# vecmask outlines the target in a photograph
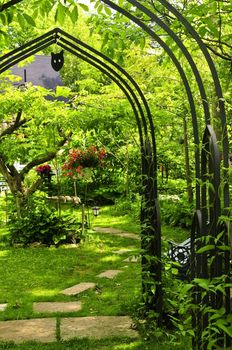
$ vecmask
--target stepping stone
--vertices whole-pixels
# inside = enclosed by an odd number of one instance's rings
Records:
[[[105,233],[115,234],[116,235],[122,237],[128,238],[135,239],[139,240],[140,239],[139,235],[133,233],[127,232],[123,232],[122,230],[115,228],[96,227],[94,228],[96,232]]]
[[[108,270],[96,276],[99,277],[105,277],[111,279],[112,279],[121,272],[124,272],[120,270]]]
[[[132,251],[129,249],[119,249],[121,250],[113,251],[112,250],[113,253],[121,255],[122,254],[127,253]]]
[[[137,260],[139,260],[137,256],[133,256],[129,257],[123,260],[123,262],[130,262],[135,263],[139,261]]]
[[[41,302],[33,303],[33,311],[36,312],[73,312],[80,311],[81,309],[81,302],[77,301],[78,302],[74,301],[75,302]]]
[[[127,232],[124,232],[116,234],[117,236],[133,239],[140,240],[140,236],[136,234]]]
[[[94,227],[94,229],[96,232],[105,233],[110,233],[115,234],[124,232],[121,230],[116,228],[106,227]]]
[[[7,306],[7,303],[3,303],[5,304],[0,304],[0,312],[5,310]]]
[[[9,321],[0,321],[0,341],[12,341],[18,343],[29,341],[34,341],[46,343],[47,342],[52,342],[56,341],[56,318],[44,318],[40,319],[19,320]]]
[[[80,293],[89,289],[91,289],[95,288],[96,285],[97,284],[89,282],[91,283],[80,283],[64,290],[59,293],[61,293],[65,295],[75,295]]]
[[[131,326],[132,326],[133,322],[130,317],[126,316],[98,316],[94,317],[86,317],[64,318],[61,319],[61,340],[68,340],[77,337],[81,338],[86,337],[96,338],[98,339],[106,337],[125,337],[136,338],[139,336],[137,331],[133,330]]]

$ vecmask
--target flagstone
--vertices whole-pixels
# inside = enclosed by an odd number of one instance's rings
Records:
[[[123,260],[123,262],[131,262],[135,263],[138,262],[139,258],[136,256],[131,256]]]
[[[75,295],[80,293],[89,289],[91,289],[95,288],[96,284],[91,282],[86,282],[84,283],[80,283],[71,287],[68,288],[60,292],[61,293],[65,295]]]
[[[121,230],[116,228],[106,227],[94,227],[94,229],[96,232],[105,233],[111,233],[113,234],[120,233],[124,232]]]
[[[116,235],[122,237],[128,238],[135,239],[139,240],[140,239],[139,235],[133,233],[127,232],[125,232],[121,230],[116,228],[104,227],[94,227],[94,229],[96,232],[103,233],[108,233]]]
[[[133,233],[127,232],[124,232],[116,234],[118,236],[128,238],[139,240],[140,240],[140,239],[139,235]]]
[[[0,304],[0,312],[5,310],[7,306],[7,303],[2,303],[4,304]]]
[[[80,301],[75,301],[71,302],[37,302],[33,303],[33,311],[36,312],[41,312],[39,313],[46,312],[50,313],[55,312],[73,312],[80,311],[82,307]]]
[[[127,253],[132,251],[129,249],[119,249],[121,250],[113,251],[112,250],[113,253],[121,255],[122,254]]]
[[[130,317],[126,316],[93,316],[91,317],[86,317],[64,318],[61,319],[61,340],[68,340],[77,337],[81,338],[85,337],[98,338],[98,339],[106,337],[123,337],[121,336],[135,338],[139,336],[137,331],[132,328],[132,321]]]
[[[0,341],[11,341],[19,343],[27,341],[48,342],[52,342],[56,341],[56,318],[41,318],[39,319],[16,320],[10,321],[0,321]]]
[[[103,272],[96,277],[105,277],[111,279],[112,279],[116,276],[121,272],[124,272],[121,270],[108,270],[104,272]]]

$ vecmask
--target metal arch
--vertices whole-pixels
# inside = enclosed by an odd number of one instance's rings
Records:
[[[202,190],[202,204],[203,226],[204,235],[209,230],[212,234],[216,235],[216,228],[218,224],[218,219],[220,215],[221,210],[220,209],[219,186],[220,186],[220,154],[217,141],[216,135],[211,125],[207,125],[204,134],[203,138],[202,161],[202,179],[203,183]],[[209,213],[207,213],[207,187],[206,183],[208,179],[214,188],[209,188],[209,202],[213,204],[209,209]],[[207,231],[206,224],[209,220],[210,226]],[[211,179],[210,177],[213,173],[213,178]],[[206,168],[208,164],[208,169]]]
[[[211,125],[207,125],[205,129],[203,140],[202,159],[202,178],[203,182],[202,191],[202,237],[209,235],[210,240],[208,244],[212,244],[215,249],[199,254],[200,258],[196,262],[197,276],[199,277],[212,279],[223,275],[227,276],[227,282],[229,282],[230,264],[230,258],[228,251],[219,249],[221,245],[228,245],[228,241],[227,232],[224,225],[219,222],[219,218],[221,213],[221,200],[219,195],[220,181],[220,153],[217,140],[216,135]],[[202,298],[202,290],[198,290],[197,302],[200,300],[209,306],[215,309],[220,309],[224,304],[227,315],[230,311],[229,292],[229,288],[226,288],[225,295],[222,291],[218,290],[214,293],[207,291],[206,295]],[[197,329],[199,336],[194,345],[196,349],[202,349],[201,338],[202,329],[203,329],[209,325],[208,314],[204,315],[200,312],[196,316],[198,320]],[[220,349],[231,345],[231,339],[224,334],[219,334],[217,344]],[[204,241],[200,240],[199,243],[205,245]],[[209,202],[209,209],[207,205],[207,201]],[[213,257],[212,261],[208,260]]]
[[[38,51],[38,44],[35,43],[41,38],[43,38],[45,42],[49,42],[49,38],[46,36],[55,34],[55,37],[59,33],[67,36],[78,43],[79,46],[83,46],[89,50],[94,52],[94,54],[100,56],[104,59],[106,58],[103,54],[100,54],[95,50],[86,44],[83,43],[57,28],[42,36],[36,40],[35,39],[28,43],[23,46],[25,50],[24,52],[29,52],[30,48],[28,49],[31,43],[35,45],[32,47],[36,49],[32,52],[35,53]],[[128,77],[138,92],[140,96],[142,101],[145,102],[146,100],[142,92],[137,84],[131,76],[128,73],[115,63],[108,58],[106,60],[121,71],[124,74]],[[154,159],[153,168],[153,176],[155,180],[154,190],[157,196],[156,168],[156,151],[154,134],[154,128],[151,122],[151,132],[153,136],[152,138],[153,144],[153,161]],[[17,54],[15,56],[16,60],[12,63],[12,58],[7,60],[4,63],[0,64],[0,68],[3,70],[20,61],[20,55],[23,54],[19,54],[20,48],[15,49],[11,52]],[[147,132],[145,117],[142,109],[136,96],[133,96],[137,104],[141,114],[145,131],[145,135]],[[82,50],[78,47],[69,42],[65,41],[67,43],[83,53],[86,54],[86,52]],[[151,120],[151,114],[147,103],[146,101],[145,107]],[[9,58],[10,52],[2,57],[0,61],[4,61],[4,59]],[[90,55],[89,57],[96,62],[97,59]],[[130,88],[126,81],[124,79],[124,85],[127,84],[127,88]],[[101,65],[105,65],[105,62],[98,61]],[[122,80],[122,78],[118,75],[117,77]],[[59,40],[64,40],[61,36]],[[144,166],[143,167],[143,173],[145,173]],[[56,40],[59,38],[57,37],[54,39]],[[131,89],[131,95],[133,92]],[[28,54],[27,58],[30,55]],[[138,120],[137,123],[138,125]]]
[[[192,122],[194,138],[194,143],[198,146],[200,142],[198,132],[198,124],[196,116],[195,104],[194,102],[193,95],[186,76],[185,73],[178,60],[171,50],[161,38],[153,31],[139,19],[124,9],[115,4],[109,0],[100,0],[102,1],[117,11],[124,15],[130,19],[139,26],[152,37],[156,40],[169,56],[173,62],[179,73],[183,82],[185,88],[189,103],[192,118]],[[195,163],[196,177],[200,180],[200,165],[199,150],[196,146],[195,153]],[[199,210],[200,206],[200,190],[198,182],[196,185],[196,206]]]
[[[157,232],[156,239],[152,239],[152,246],[148,246],[152,251],[153,255],[158,257],[159,262],[154,264],[155,263],[148,263],[146,260],[146,264],[143,265],[144,267],[143,271],[150,271],[148,272],[156,278],[154,279],[161,281],[161,263],[159,258],[161,257],[161,245],[159,240],[160,234],[159,206],[156,198],[154,201],[154,197],[157,191],[156,186],[156,180],[154,172],[154,165],[153,161],[149,157],[150,155],[153,160],[154,154],[154,144],[151,149],[150,144],[148,137],[145,140],[145,145],[144,149],[145,153],[145,157],[143,160],[144,163],[143,168],[143,173],[148,179],[143,180],[143,185],[144,183],[146,189],[144,195],[146,201],[147,199],[152,209],[153,215],[151,220],[153,225],[155,222],[157,225]],[[162,304],[162,294],[161,292],[162,288],[161,283],[157,288],[157,293],[155,293],[156,299],[157,297],[156,304],[159,307],[155,310],[158,312],[161,312]],[[72,49],[71,49],[62,43],[67,41],[62,38],[56,43],[63,48],[70,51],[72,53],[74,53]],[[144,244],[144,238],[145,234],[147,235],[149,230],[146,229],[144,235],[142,231],[142,247],[148,248],[146,244]],[[146,300],[147,305],[155,305],[154,300]],[[72,44],[72,47],[81,52],[83,51],[79,48]],[[92,55],[88,55],[91,59],[96,60]],[[160,266],[157,270],[157,263]],[[154,292],[152,296],[154,299]],[[92,62],[91,64],[97,65]],[[151,191],[152,188],[155,191]],[[144,286],[147,283],[143,283]],[[143,257],[143,262],[145,260]]]
[[[100,65],[96,67],[99,69],[110,77],[123,91],[127,97],[129,101],[134,112],[138,127],[140,138],[140,143],[142,159],[142,174],[146,174],[146,168],[144,164],[145,162],[146,154],[144,154],[144,149],[145,151],[143,136],[140,122],[137,111],[133,102],[133,101],[125,88],[114,77],[105,70],[100,69]],[[17,60],[14,61],[10,64],[8,59],[6,63],[7,64],[5,67],[0,70],[0,74],[2,72],[14,64],[15,64],[28,57],[33,53],[34,54],[41,50],[42,49],[46,48],[50,44],[56,43],[57,38],[53,37],[52,40],[45,45],[41,46],[38,45],[40,44],[35,44],[36,40],[31,41],[34,43],[33,50],[30,54],[27,48],[27,54],[20,58],[18,52],[20,51],[20,47],[13,51],[13,52],[17,52]],[[142,109],[136,96],[131,88],[127,83],[121,76],[117,75],[118,79],[122,81],[126,86],[129,90],[136,101],[135,101],[138,106],[140,106],[139,110],[142,114],[143,113]],[[7,59],[10,55],[10,52],[2,57],[2,61],[7,55]],[[26,48],[30,46],[30,42],[26,44],[25,43],[24,48]],[[48,35],[56,34],[56,31],[51,31]],[[146,122],[144,116],[143,114],[143,124],[147,123]],[[104,67],[111,70],[112,73],[112,68],[106,66]],[[91,58],[96,61],[96,58],[91,57]],[[4,67],[4,63],[0,66],[0,67]],[[42,37],[46,36],[46,34],[42,36]],[[76,55],[78,54],[71,52]],[[101,60],[99,63],[102,64]],[[114,74],[116,74],[115,71]]]
[[[131,88],[125,80],[116,72],[110,67],[95,57],[69,42],[63,39],[63,42],[74,47],[74,49],[82,52],[82,54],[78,54],[67,46],[63,44],[61,39],[57,37],[57,32],[55,31],[50,33],[51,41],[49,41],[50,37],[43,38],[42,45],[39,44],[35,41],[33,41],[33,46],[29,49],[30,43],[28,43],[24,46],[26,53],[24,56],[24,52],[20,53],[20,48],[16,50],[16,55],[10,58],[10,53],[2,57],[1,71],[5,70],[14,64],[29,56],[33,53],[37,52],[43,48],[47,47],[51,43],[57,42],[58,45],[66,49],[75,55],[78,56],[108,75],[126,94],[130,103],[132,101],[129,94],[118,80],[122,81],[133,97],[139,109],[143,122],[143,126],[147,124],[143,114],[143,111],[136,96]],[[147,151],[147,147],[150,143],[147,136],[146,139],[141,149],[142,159],[142,172],[148,180],[143,180],[143,184],[145,184],[146,189],[144,194],[145,198],[150,200],[149,204],[151,209],[154,194],[157,189],[153,184],[152,188],[154,192],[148,192],[148,186],[155,178],[156,173],[154,171],[154,162],[149,160],[150,155]],[[161,244],[160,225],[158,228],[159,233],[153,241],[154,249],[154,255],[157,255],[157,250],[159,253],[158,260],[160,260],[161,254]],[[157,270],[157,264],[149,266],[150,272],[153,268],[153,274],[161,283],[161,267]],[[162,295],[161,290],[162,286],[160,282],[156,289],[159,291],[156,295],[159,302],[158,306],[162,309]],[[152,207],[155,211],[153,211],[153,220],[152,225],[158,222],[157,216],[158,214],[158,209],[156,201]],[[149,146],[153,160],[157,155],[153,153],[155,145],[153,142],[152,148]],[[138,115],[133,102],[131,103],[136,116]],[[145,135],[147,135],[147,128],[145,128]],[[55,33],[55,37],[51,36]],[[111,73],[115,75],[113,77]],[[161,265],[160,261],[158,265]],[[154,134],[153,139],[154,141]]]
[[[133,84],[137,91],[143,103],[146,110],[147,115],[151,116],[151,113],[147,102],[142,91],[137,83],[128,72],[124,69],[118,64],[99,51],[98,51],[92,47],[78,39],[65,32],[59,28],[55,28],[56,32],[61,34],[68,38],[77,44],[80,45],[98,56],[102,58],[113,66],[118,70],[126,77],[127,77],[129,81]]]
[[[84,50],[70,42],[65,39],[61,36],[56,38],[56,43],[61,46],[62,46],[60,42],[60,41],[65,44],[68,45],[75,50],[80,52],[81,54],[85,55],[90,58],[93,62],[97,62],[98,63],[102,66],[106,68],[106,67],[110,67],[107,64],[99,60],[99,59],[88,53]],[[146,136],[147,134],[147,127],[144,113],[137,97],[134,93],[132,89],[131,88],[131,93],[139,109],[142,119],[145,132]],[[128,90],[130,88],[129,84],[115,71],[114,75],[119,79],[123,79],[123,82],[125,86],[127,86]],[[78,44],[81,46],[84,46],[80,40]],[[142,93],[140,89],[141,95]],[[87,46],[86,44],[85,47]],[[145,100],[144,96],[143,97]]]
[[[197,43],[205,58],[211,72],[212,77],[214,82],[215,91],[218,98],[218,102],[220,111],[220,115],[222,132],[223,156],[224,172],[224,176],[227,180],[228,175],[229,161],[228,162],[229,146],[226,119],[225,105],[221,86],[217,71],[210,55],[207,48],[197,32],[181,13],[172,5],[166,0],[157,0],[172,13],[176,16],[192,36]],[[230,202],[228,184],[224,188],[224,207],[228,209]],[[148,10],[136,0],[126,0],[129,2],[135,6],[135,7],[139,8],[145,13],[144,9]],[[107,0],[100,0],[105,2]]]
[[[142,29],[155,38],[155,39],[164,49],[170,57],[175,65],[183,81],[188,98],[192,117],[193,130],[194,134],[194,143],[199,146],[199,139],[197,125],[196,113],[193,98],[189,84],[185,74],[179,62],[173,53],[167,45],[149,28],[137,18],[126,11],[122,8],[118,6],[111,2],[110,2],[109,6],[116,9],[116,11],[120,12],[129,18],[135,23],[139,25]],[[196,177],[200,179],[200,170],[199,163],[200,165],[199,156],[198,146],[195,151],[195,157]],[[197,183],[196,188],[196,203],[198,209],[200,205],[199,186]],[[106,3],[108,0],[101,0]],[[20,0],[16,2],[20,2],[24,0]]]
[[[57,38],[53,37],[51,39],[46,37],[46,40],[41,41],[43,45],[36,44],[36,40],[32,40],[32,41],[24,45],[25,51],[20,54],[18,54],[14,57],[12,62],[12,58],[1,64],[0,65],[0,73],[4,72],[5,70],[9,68],[13,65],[30,56],[47,47],[52,44],[56,43]],[[119,79],[125,84],[132,94],[137,104],[141,114],[142,113],[143,113],[142,109],[138,100],[136,96],[131,88],[124,79],[113,70],[109,67],[105,65],[105,67],[115,73],[116,73],[118,79]],[[17,53],[21,50],[18,48],[12,51],[13,52],[8,53],[0,58],[0,61],[2,61],[6,58],[10,57],[11,53]],[[53,30],[42,36],[38,38],[37,37],[37,42],[41,37],[43,38],[47,36],[48,35],[52,35],[57,33]],[[26,47],[29,47],[31,43],[35,44],[36,45],[32,46],[31,51]],[[143,116],[143,122],[146,123],[144,115]],[[99,61],[99,63],[104,64],[103,62]],[[141,127],[139,127],[139,130],[141,130]],[[26,55],[23,54],[26,52]],[[90,58],[94,59],[93,57]]]
[[[153,160],[154,164],[153,169],[155,180],[155,184],[154,188],[156,197],[157,197],[157,176],[156,172],[157,164],[156,147],[155,134],[154,126],[150,110],[147,102],[140,88],[134,79],[119,65],[115,62],[110,59],[105,55],[103,53],[99,52],[85,43],[84,43],[78,39],[74,38],[69,34],[58,28],[56,33],[60,33],[64,35],[73,41],[77,44],[82,46],[88,50],[99,56],[112,65],[120,72],[127,77],[129,81],[133,84],[137,91],[142,101],[146,111],[149,122],[152,141],[153,147]],[[147,128],[145,130],[147,133]],[[145,122],[145,126],[146,128],[146,124]]]
[[[132,91],[127,84],[125,84],[126,88],[124,87],[120,81],[120,79],[123,83],[127,83],[125,81],[120,78],[119,81],[112,74],[112,72],[108,71],[106,66],[105,64],[104,69],[95,58],[95,61],[93,61],[93,57],[90,57],[82,52],[83,53],[78,53],[69,47],[64,43],[57,42],[57,45],[68,51],[77,57],[85,61],[99,70],[103,73],[107,75],[111,80],[115,82],[118,86],[124,93],[129,101],[135,114],[137,123],[138,125],[139,133],[141,133],[141,137],[140,146],[143,147],[144,143],[142,133],[141,125],[139,120],[138,113],[135,107],[135,105],[130,95],[127,90],[128,89],[133,97],[138,102],[136,95],[133,93],[133,89]],[[140,105],[140,109],[141,111],[141,107]],[[116,77],[119,78],[119,76]]]
[[[4,11],[11,7],[11,6],[15,5],[23,0],[11,0],[6,3],[2,5],[1,4],[0,11],[0,12]]]
[[[193,72],[198,85],[201,96],[206,122],[206,123],[210,124],[210,113],[207,98],[202,80],[199,72],[194,61],[193,61],[192,57],[187,49],[184,45],[183,43],[178,37],[161,19],[148,9],[142,5],[137,1],[133,0],[126,0],[130,3],[134,6],[135,6],[148,16],[162,28],[167,32],[169,36],[173,39],[180,48],[187,60],[192,69]],[[111,0],[100,0],[105,3],[107,3],[112,8],[113,4]]]

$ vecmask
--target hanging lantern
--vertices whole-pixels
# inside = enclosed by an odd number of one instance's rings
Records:
[[[96,207],[92,207],[93,214],[96,218],[99,214],[100,207],[94,206]]]

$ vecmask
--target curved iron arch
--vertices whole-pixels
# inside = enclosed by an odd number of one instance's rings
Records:
[[[225,179],[227,179],[228,175],[229,161],[228,157],[229,151],[229,146],[227,128],[226,118],[225,105],[221,86],[217,71],[211,56],[208,51],[207,47],[203,42],[199,35],[193,27],[179,11],[171,4],[166,0],[157,0],[165,7],[178,18],[178,19],[191,35],[197,43],[205,58],[211,73],[213,79],[215,90],[217,96],[220,113],[221,126],[222,134],[223,155],[224,175]],[[158,17],[143,5],[136,0],[126,0],[131,4],[139,9],[153,20],[156,22]],[[224,186],[224,207],[228,208],[230,203],[229,192],[228,186]],[[206,124],[210,124],[210,120],[206,119]],[[105,3],[109,0],[100,0]],[[170,28],[166,26],[165,30]]]
[[[140,103],[136,95],[125,79],[120,76],[116,71],[85,51],[65,40],[60,35],[59,39],[74,47],[75,50],[82,52],[82,56],[79,55],[80,58],[87,60],[83,55],[90,57],[88,62],[107,75],[114,81],[125,94],[133,109],[138,127],[140,139],[140,145],[142,160],[142,173],[146,178],[148,175],[146,169],[147,169],[146,162],[146,143],[148,139],[147,125],[144,113]],[[65,35],[77,42],[79,46],[83,46],[87,49],[93,52],[100,57],[105,58],[105,56],[92,48],[57,28],[39,37],[4,55],[0,59],[0,74],[15,64],[45,48],[55,43],[59,44],[58,41],[58,33]],[[145,108],[148,113],[151,123],[151,127],[154,134],[154,126],[153,126],[149,107],[141,90],[132,77],[126,72],[126,75],[139,93],[140,96],[145,105]],[[154,135],[152,139],[153,149],[153,164],[151,176],[156,178],[156,172],[155,174],[157,164],[156,157],[156,147]],[[120,67],[120,72],[124,73],[126,71],[123,69],[114,62],[107,58],[107,61],[117,68]],[[145,137],[143,137],[142,129],[139,117],[140,113],[145,134]],[[77,52],[71,51],[74,55],[78,56]],[[157,183],[154,188],[157,194]],[[135,104],[139,111],[139,115],[136,109]],[[70,48],[66,47],[65,48],[70,51]],[[42,42],[38,43],[39,39]],[[101,67],[105,67],[105,69]]]
[[[60,30],[56,27],[54,30],[50,31],[43,35],[37,38],[18,48],[11,51],[0,57],[0,74],[14,65],[36,53],[44,49],[53,44],[59,44],[57,41],[57,35]],[[124,84],[123,92],[127,91],[127,98],[129,95],[128,90],[132,96],[134,101],[130,98],[129,99],[133,109],[135,112],[135,103],[139,110],[145,131],[145,135],[147,135],[147,127],[144,113],[141,105],[136,95],[131,87],[124,78],[120,76],[117,72],[108,65],[107,65],[78,47],[79,46],[75,46],[75,50],[82,52],[83,55],[87,55],[90,59],[94,60],[99,64],[105,67],[104,74],[107,70],[111,73],[110,78],[114,77],[115,73],[115,77]],[[150,112],[149,107],[143,94],[141,90],[132,77],[131,78],[127,72],[127,77],[130,77],[130,81],[135,85],[137,90],[142,98],[146,103],[145,107],[149,114]],[[140,144],[144,144],[142,134],[141,123],[137,120],[139,124],[137,125],[140,131],[142,143]],[[78,40],[78,44],[85,47],[90,50],[92,48],[85,44]],[[114,78],[114,82],[118,85],[118,81]],[[105,57],[102,54],[97,55],[103,58]],[[62,34],[66,36],[67,32],[66,34],[63,30]],[[70,42],[66,41],[66,44],[73,44]],[[121,67],[121,72],[124,73],[124,71]],[[62,36],[58,38],[62,40]],[[76,55],[76,51],[72,53]],[[110,63],[111,60],[109,58],[108,61]],[[95,49],[95,54],[98,54]],[[123,86],[123,85],[120,85],[120,89]],[[114,65],[116,68],[117,66],[115,63]],[[71,38],[70,34],[68,38]],[[82,60],[84,57],[82,55]],[[136,112],[137,116],[139,114]]]
[[[194,39],[198,44],[200,49],[203,53],[205,57],[211,72],[213,78],[216,94],[219,100],[220,116],[222,128],[223,159],[224,169],[225,185],[223,189],[224,191],[224,207],[229,207],[229,193],[227,176],[228,174],[228,139],[226,125],[226,119],[224,103],[219,79],[214,65],[210,55],[207,49],[199,36],[187,20],[170,4],[165,0],[159,0],[160,3],[171,11],[189,31]],[[134,0],[126,0],[130,3],[141,10],[144,14],[149,10],[138,2]],[[209,144],[208,141],[213,142],[212,132],[208,137],[203,139],[205,148],[206,151]],[[4,5],[9,7],[12,5],[22,1],[23,0],[12,0]],[[205,113],[207,124],[209,124],[210,120],[207,116],[207,112]],[[204,110],[208,108],[206,103],[204,107],[204,100],[203,103]],[[203,348],[198,344],[194,344],[200,349]],[[154,19],[155,14],[151,13],[151,17]],[[102,2],[107,3],[108,0],[101,0]],[[227,339],[226,343],[227,345],[231,343]],[[203,225],[198,224],[199,228]],[[124,10],[120,6],[119,9]],[[197,218],[200,218],[199,214]],[[0,11],[3,9],[1,7]],[[174,36],[176,34],[173,32]],[[207,128],[209,132],[208,125]],[[194,220],[197,222],[199,220]]]

